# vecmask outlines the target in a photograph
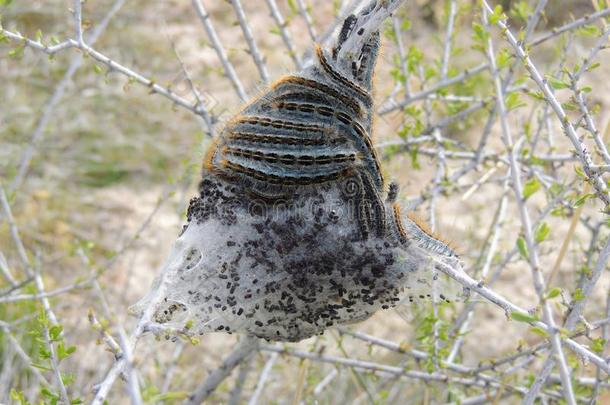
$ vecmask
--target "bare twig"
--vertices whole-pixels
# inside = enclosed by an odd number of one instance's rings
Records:
[[[201,0],[192,0],[193,6],[204,28],[213,48],[221,62],[227,77],[231,82],[237,94],[242,101],[246,101],[248,98],[245,92],[242,84],[236,73],[233,65],[229,60],[223,45],[222,44],[207,12]]]
[[[287,29],[287,25],[285,21],[278,8],[275,0],[266,0],[267,5],[270,11],[272,16],[276,23],[280,32],[282,39],[288,51],[289,55],[294,62],[295,66],[299,71],[303,66],[301,61],[298,56],[293,44],[291,37]]]
[[[223,361],[220,367],[213,370],[205,381],[191,393],[185,404],[192,405],[196,405],[200,404],[208,398],[214,391],[218,385],[228,377],[234,368],[238,365],[257,348],[258,343],[257,339],[246,336],[236,346],[232,353],[227,356]]]
[[[254,38],[242,6],[240,0],[231,0],[231,3],[234,9],[244,36],[249,48],[249,51],[258,70],[260,76],[264,83],[269,83],[269,74],[263,58]]]

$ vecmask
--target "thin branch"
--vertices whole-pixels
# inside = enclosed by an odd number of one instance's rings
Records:
[[[44,106],[42,114],[31,137],[27,147],[23,153],[21,159],[17,173],[8,188],[11,193],[19,188],[26,176],[28,171],[35,151],[43,137],[48,124],[53,117],[56,108],[62,99],[68,86],[72,80],[74,75],[82,64],[83,60],[83,55],[78,53],[72,60],[68,68],[55,88],[54,92]],[[111,19],[115,16],[125,3],[125,0],[117,0],[112,6],[104,17],[94,29],[86,42],[93,46],[109,25]],[[76,22],[77,26],[81,27],[80,16]],[[75,0],[75,2],[80,8],[81,0]],[[81,33],[81,40],[76,42],[82,45],[82,30]],[[75,11],[75,18],[77,13]]]
[[[313,43],[317,43],[317,36],[315,28],[310,14],[306,5],[305,4],[304,0],[296,0],[299,12],[306,24],[309,35]]]
[[[287,29],[287,25],[285,21],[278,8],[275,0],[266,0],[267,5],[270,11],[272,16],[276,23],[280,32],[282,39],[288,51],[289,55],[293,61],[297,70],[301,70],[303,67],[302,63],[298,56],[292,41],[290,34]]]
[[[190,394],[188,399],[184,405],[198,405],[204,402],[214,391],[218,386],[223,381],[230,375],[233,369],[237,366],[257,348],[259,341],[255,338],[245,336],[236,346],[234,350],[228,355],[219,367],[213,370],[205,381]]]
[[[547,82],[542,76],[532,61],[530,56],[523,48],[507,26],[504,21],[500,19],[497,23],[505,38],[511,46],[527,70],[531,78],[542,92],[545,98],[557,116],[567,136],[576,150],[582,163],[584,172],[595,189],[597,195],[606,206],[610,204],[610,199],[605,182],[600,178],[598,174],[591,169],[592,161],[589,152],[577,134],[565,111],[556,98]],[[482,0],[484,5],[488,11],[493,12],[486,0]]]
[[[278,353],[272,353],[271,355],[265,364],[260,374],[254,393],[250,397],[247,405],[256,405],[261,395],[272,368],[276,362],[279,356]]]
[[[219,38],[208,14],[201,0],[192,0],[192,3],[198,16],[215,51],[224,69],[226,76],[231,82],[237,94],[242,101],[247,101],[248,97],[245,92],[242,84],[238,77],[232,64],[228,59],[226,52]]]
[[[264,58],[261,54],[248,23],[242,6],[240,0],[231,0],[231,3],[234,9],[244,36],[249,48],[249,52],[259,72],[261,78],[265,84],[269,82],[269,76],[267,68],[265,64]]]
[[[585,25],[590,24],[597,20],[605,17],[610,15],[610,8],[606,8],[590,15],[586,15],[583,17],[566,24],[558,28],[551,29],[551,32],[542,35],[532,41],[529,45],[530,47],[534,47],[540,44],[558,36],[565,32],[571,31],[575,29],[579,28]]]
[[[82,17],[82,0],[74,0],[74,13],[75,33],[76,41],[80,47],[84,44],[83,36]]]

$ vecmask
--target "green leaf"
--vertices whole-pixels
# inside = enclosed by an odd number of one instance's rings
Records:
[[[576,175],[582,179],[586,179],[586,175],[583,170],[582,167],[578,166],[574,166],[574,168]]]
[[[478,44],[484,45],[487,41],[489,37],[489,33],[486,30],[481,24],[474,22],[472,23],[473,33],[473,39],[474,41],[480,43]]]
[[[538,318],[529,314],[521,312],[512,312],[510,316],[513,320],[520,322],[530,323],[533,322],[538,321]]]
[[[10,393],[10,397],[13,401],[17,401],[21,405],[31,405],[31,404],[26,398],[23,392],[21,391],[16,391],[15,389],[11,389]]]
[[[598,354],[602,354],[604,350],[604,347],[606,343],[606,339],[599,337],[601,338],[598,338],[592,339],[592,342],[590,346],[592,351],[593,351]]]
[[[577,34],[588,37],[592,37],[599,36],[600,34],[600,28],[595,25],[586,25],[581,27],[577,30]]]
[[[531,97],[537,100],[541,101],[545,101],[546,99],[543,93],[541,92],[534,92],[528,91],[526,94]]]
[[[570,87],[570,83],[557,79],[553,77],[549,76],[547,79],[548,83],[555,89],[565,89]]]
[[[41,345],[40,347],[39,345],[38,351],[39,357],[42,359],[50,359],[51,357],[51,352],[45,347]]]
[[[541,187],[541,185],[537,178],[533,177],[525,183],[523,190],[523,194],[524,200],[526,200],[532,195],[538,191]]]
[[[413,169],[418,170],[421,168],[421,167],[418,160],[418,149],[415,148],[410,151],[411,163]]]
[[[50,391],[48,388],[42,388],[41,390],[41,394],[48,400],[51,402],[48,402],[48,403],[53,405],[58,403],[59,397],[59,396]]]
[[[394,68],[390,70],[390,74],[395,81],[397,82],[404,83],[406,82],[406,78],[402,73],[400,69]]]
[[[75,346],[71,346],[67,348],[66,348],[63,341],[58,344],[57,349],[57,353],[59,361],[61,361],[68,357],[77,350]]]
[[[63,331],[63,327],[60,325],[53,325],[49,330],[49,334],[51,341],[56,341],[59,339],[62,332]]]
[[[583,205],[589,199],[595,198],[595,194],[589,193],[581,196],[574,202],[573,207],[573,208],[577,208]]]
[[[555,287],[548,292],[546,296],[547,299],[552,299],[560,295],[561,294],[561,290],[559,287]]]
[[[297,14],[299,11],[297,6],[294,1],[295,0],[287,0],[287,2],[293,14]]]
[[[550,228],[546,222],[542,222],[538,227],[535,232],[535,239],[537,243],[540,243],[547,239],[548,236],[550,232]]]
[[[578,105],[572,102],[566,102],[561,104],[563,108],[564,109],[570,111],[575,111],[579,109]]]
[[[67,386],[71,385],[76,380],[76,376],[72,373],[62,373],[61,376],[62,382]]]
[[[31,366],[45,371],[53,371],[53,369],[49,367],[39,363],[31,363]]]
[[[11,50],[8,52],[8,56],[13,58],[17,58],[17,59],[22,57],[24,53],[25,47],[24,45],[20,45],[15,48]]]
[[[510,9],[511,14],[523,22],[527,22],[528,18],[534,11],[528,3],[527,1],[521,1],[517,2],[512,2]]]
[[[494,25],[498,23],[498,21],[503,20],[507,17],[503,14],[503,9],[501,5],[496,5],[496,6],[493,11],[493,13],[489,16],[489,20],[490,24]]]
[[[512,58],[512,56],[506,48],[502,48],[504,49],[501,49],[497,56],[497,65],[499,69],[505,68],[508,67],[509,63]]]
[[[427,81],[433,78],[438,75],[438,73],[435,67],[431,65],[427,65],[424,69],[424,79]]]
[[[529,257],[529,252],[526,243],[525,239],[523,237],[519,237],[517,240],[517,245],[519,252],[524,259],[528,259]]]
[[[573,302],[574,301],[580,301],[584,299],[585,298],[583,293],[582,290],[583,289],[577,288],[572,295]]]
[[[530,328],[530,331],[545,338],[551,337],[550,336],[544,329],[535,326]]]
[[[415,46],[410,46],[406,59],[407,63],[407,70],[411,73],[417,73],[420,65],[423,59],[424,54],[420,49]]]
[[[525,103],[521,101],[520,96],[520,94],[516,92],[513,92],[506,95],[505,100],[506,108],[509,110],[513,110],[522,107],[526,105]]]

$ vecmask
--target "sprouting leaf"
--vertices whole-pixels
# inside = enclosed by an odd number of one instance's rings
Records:
[[[424,79],[427,81],[433,78],[438,75],[438,71],[437,70],[433,65],[426,65],[424,69]]]
[[[602,33],[600,33],[600,29],[595,25],[584,25],[577,30],[577,33],[582,36],[589,37],[593,37],[598,36]]]
[[[590,344],[591,350],[595,352],[595,353],[602,354],[607,340],[603,338],[599,337],[600,338],[596,338],[592,339],[592,343]]]
[[[38,351],[39,357],[42,359],[50,359],[51,357],[51,352],[46,347],[41,345],[40,347],[39,345]]]
[[[512,92],[512,93],[507,94],[505,100],[506,108],[509,110],[513,110],[522,107],[526,105],[525,103],[521,101],[520,96],[520,94],[516,92]]]
[[[31,366],[45,371],[53,371],[53,369],[49,367],[42,364],[36,363],[31,363]]]
[[[297,5],[296,5],[294,0],[287,0],[287,2],[291,11],[293,14],[297,14],[299,11]]]
[[[503,9],[501,5],[496,5],[493,11],[493,13],[489,16],[489,20],[490,24],[494,25],[498,23],[498,21],[503,20],[507,17],[503,14]]]
[[[511,4],[510,10],[512,15],[523,22],[527,22],[528,18],[533,12],[532,8],[527,1],[521,1],[517,2],[512,2],[515,4]]]
[[[574,301],[580,301],[585,298],[581,288],[577,288],[572,295],[573,302]]]
[[[49,330],[50,341],[57,341],[60,337],[61,334],[63,330],[63,327],[60,325],[53,325]]]
[[[14,58],[21,58],[23,55],[25,50],[25,46],[24,45],[20,45],[15,48],[11,50],[8,52],[8,56]]]
[[[535,239],[537,243],[540,243],[547,239],[547,238],[550,233],[550,229],[549,225],[545,222],[542,222],[537,228],[535,232]]]
[[[406,78],[402,73],[400,69],[394,68],[390,70],[390,74],[395,81],[397,82],[404,83],[406,82]]]
[[[473,40],[479,43],[480,44],[485,44],[489,37],[489,33],[486,30],[481,24],[474,22],[472,23],[473,33]]]
[[[497,56],[497,65],[499,69],[505,68],[508,67],[509,63],[512,58],[512,56],[506,48],[502,48],[504,49],[501,49]]]
[[[524,200],[526,200],[532,195],[538,191],[541,187],[541,185],[539,181],[536,177],[533,177],[525,183],[523,190],[523,196]]]
[[[570,83],[555,78],[551,76],[550,75],[547,79],[548,83],[555,89],[565,89],[570,87]]]
[[[68,357],[77,350],[75,346],[71,346],[67,348],[65,347],[64,342],[60,342],[57,346],[57,352],[59,360],[60,361]]]
[[[535,326],[530,328],[531,332],[532,332],[545,338],[549,338],[549,334],[543,329],[539,327]]]
[[[547,299],[552,299],[560,295],[561,294],[561,290],[559,287],[555,287],[548,292],[546,296]]]
[[[574,111],[578,110],[578,106],[575,103],[571,102],[565,102],[567,103],[562,103],[562,107],[566,110],[570,111]]]
[[[516,321],[521,322],[530,323],[538,321],[538,318],[536,317],[523,312],[516,312],[516,311],[511,313],[510,317]]]
[[[528,91],[526,94],[531,97],[535,99],[540,101],[544,101],[546,100],[544,94],[541,92],[536,92]]]
[[[528,259],[529,257],[529,253],[525,239],[523,237],[519,237],[517,240],[517,247],[521,255],[524,259]]]
[[[423,59],[424,54],[420,49],[415,46],[410,46],[406,59],[407,63],[407,68],[410,73],[416,73]]]
[[[413,169],[418,170],[421,168],[421,167],[418,161],[418,150],[417,148],[413,148],[410,152],[411,162]]]
[[[577,208],[581,206],[589,199],[595,198],[595,194],[589,193],[581,196],[574,202],[573,207],[573,208]]]
[[[586,175],[583,170],[582,167],[578,166],[574,166],[574,168],[576,175],[582,179],[586,179]]]
[[[64,385],[68,386],[75,382],[76,376],[72,373],[62,373],[61,376],[62,382],[63,380]]]
[[[23,392],[22,391],[18,391],[14,389],[12,389],[11,388],[10,397],[13,401],[17,401],[14,403],[19,403],[19,405],[31,405],[31,404],[26,398]],[[0,0],[1,3],[2,0]]]
[[[46,402],[44,403],[56,404],[59,400],[59,396],[50,391],[47,387],[41,389],[41,394],[50,402]]]

